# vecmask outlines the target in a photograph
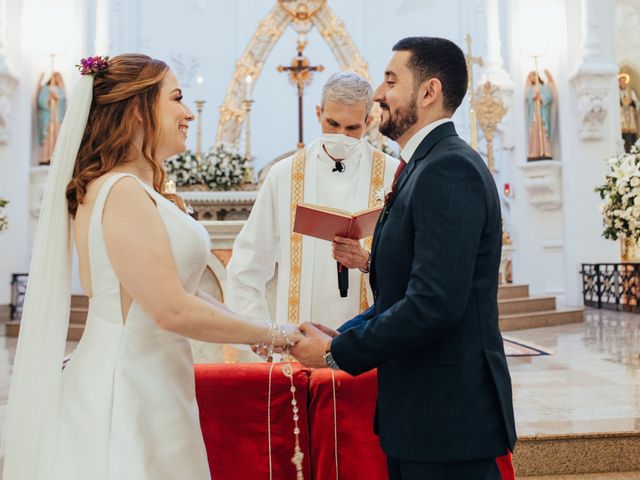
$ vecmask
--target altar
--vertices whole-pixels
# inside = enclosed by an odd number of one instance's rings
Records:
[[[296,472],[291,460],[294,450],[291,380],[283,374],[281,363],[201,365],[195,365],[196,393],[200,411],[200,421],[207,452],[212,478],[240,480],[262,478],[267,479],[290,480],[296,479]],[[377,387],[376,372],[372,371],[354,378],[345,372],[326,369],[308,369],[294,363],[293,374],[298,420],[300,448],[303,454],[303,475],[306,480],[387,480],[386,459],[373,428]],[[511,454],[496,459],[503,480],[515,480]]]
[[[246,220],[257,197],[257,190],[241,190],[239,191],[183,191],[179,192],[180,197],[194,210],[195,217],[201,221],[223,221]]]

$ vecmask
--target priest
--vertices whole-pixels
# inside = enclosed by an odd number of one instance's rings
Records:
[[[224,301],[237,313],[260,319],[269,319],[274,322],[298,324],[309,321],[337,327],[345,320],[365,310],[373,300],[367,276],[370,262],[370,239],[363,242],[341,238],[328,242],[292,232],[296,205],[300,203],[311,203],[355,212],[382,205],[385,193],[389,190],[398,161],[374,148],[362,136],[372,120],[373,88],[367,81],[355,73],[343,72],[332,75],[323,87],[320,104],[315,108],[323,134],[306,148],[275,164],[267,176],[247,221],[234,243],[233,253],[227,269],[228,275]],[[349,287],[346,298],[340,295],[337,276],[337,259],[348,269]],[[275,319],[268,310],[267,285],[275,275]]]

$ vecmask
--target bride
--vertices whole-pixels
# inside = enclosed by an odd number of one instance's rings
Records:
[[[290,346],[301,338],[297,327],[268,325],[238,317],[215,300],[197,292],[198,282],[205,268],[210,245],[206,230],[186,214],[180,198],[163,192],[165,177],[161,162],[184,150],[188,126],[194,114],[182,103],[182,94],[175,76],[164,62],[137,53],[108,58],[92,57],[79,64],[82,75],[61,128],[50,171],[34,249],[11,386],[3,443],[3,480],[209,479],[209,469],[198,418],[191,353],[187,337],[203,341]],[[84,335],[65,371],[61,370],[69,314],[71,234],[75,240],[79,261],[81,284],[91,301]]]

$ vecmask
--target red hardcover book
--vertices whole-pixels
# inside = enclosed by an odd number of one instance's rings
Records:
[[[294,226],[294,232],[329,241],[333,241],[336,236],[361,240],[372,235],[383,207],[377,207],[353,213],[346,211],[318,205],[308,204],[297,204]]]

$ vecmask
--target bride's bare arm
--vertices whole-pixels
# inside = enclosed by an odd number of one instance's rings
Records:
[[[259,343],[271,343],[269,331],[264,323],[250,321],[231,312],[225,307],[218,306],[186,292],[182,285],[173,256],[169,237],[156,207],[147,193],[135,178],[124,177],[113,186],[105,205],[103,220],[104,235],[107,251],[112,267],[122,286],[131,296],[154,320],[161,328],[195,339],[204,341],[252,344]],[[291,330],[290,334],[296,341],[298,334]],[[279,334],[278,343],[283,341]]]
[[[214,305],[227,311],[231,312],[233,311],[228,308],[229,307],[215,298],[199,290],[199,291],[196,292],[196,296],[210,304]]]

